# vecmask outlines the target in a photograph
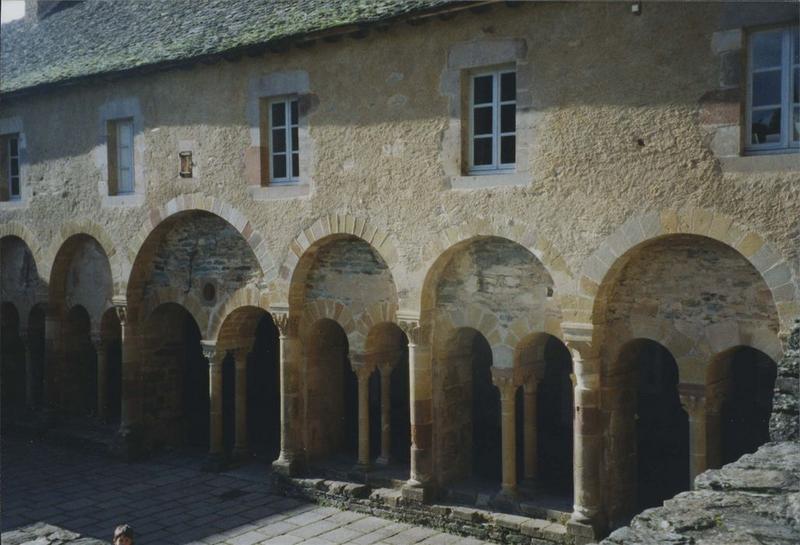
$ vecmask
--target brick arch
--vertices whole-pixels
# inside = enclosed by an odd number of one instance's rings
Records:
[[[253,285],[248,285],[241,288],[232,294],[210,315],[205,339],[218,339],[220,333],[223,325],[230,316],[239,309],[243,307],[254,307],[269,313],[269,299],[266,294]]]
[[[290,304],[293,297],[291,293],[294,284],[299,277],[298,273],[306,272],[302,258],[308,254],[315,246],[319,246],[327,239],[341,235],[352,235],[368,243],[386,264],[391,274],[396,287],[398,277],[402,279],[406,276],[399,261],[398,252],[393,237],[388,233],[374,226],[365,219],[345,214],[335,215],[331,214],[319,218],[307,228],[303,229],[290,244],[288,254],[280,268],[280,282],[281,287],[277,288]]]
[[[729,216],[706,209],[689,207],[680,210],[668,209],[631,217],[613,233],[585,260],[578,279],[579,296],[574,314],[576,322],[597,323],[602,320],[602,291],[610,281],[628,262],[625,258],[631,250],[665,236],[676,234],[699,235],[727,245],[741,254],[758,272],[771,292],[782,330],[789,331],[795,312],[793,305],[798,299],[798,285],[789,262],[761,236],[737,222]]]
[[[138,233],[132,236],[127,251],[127,257],[130,263],[134,263],[140,249],[148,238],[163,221],[179,213],[193,211],[205,211],[220,217],[234,227],[242,236],[252,250],[260,266],[264,281],[268,283],[274,281],[277,276],[277,270],[270,254],[266,240],[242,213],[224,201],[218,198],[197,193],[181,195],[156,208],[151,209]]]
[[[62,225],[50,246],[45,252],[46,258],[43,266],[47,268],[40,273],[50,281],[57,256],[64,245],[71,237],[78,235],[85,235],[90,237],[98,243],[105,253],[108,260],[111,271],[112,282],[114,293],[119,293],[120,287],[124,285],[131,267],[126,255],[118,249],[112,238],[107,233],[103,227],[89,219],[70,220]]]
[[[12,221],[0,224],[0,239],[7,237],[16,237],[22,240],[27,246],[33,257],[38,272],[41,278],[45,280],[49,280],[49,267],[47,270],[47,276],[43,275],[42,271],[46,261],[42,246],[34,233],[24,225],[18,222]]]
[[[301,319],[299,323],[299,335],[301,339],[305,339],[309,333],[311,327],[318,321],[322,319],[329,319],[337,323],[342,329],[347,337],[350,351],[357,353],[364,351],[366,336],[362,336],[360,332],[356,330],[356,321],[348,307],[336,301],[330,300],[316,300],[309,303],[304,306]]]
[[[558,250],[550,241],[543,237],[531,226],[518,220],[503,216],[494,216],[491,220],[484,218],[474,218],[469,221],[442,229],[429,247],[430,257],[419,269],[426,271],[418,303],[420,309],[425,310],[426,290],[444,255],[469,242],[478,238],[493,237],[502,238],[518,244],[528,250],[543,266],[554,283],[556,300],[561,300],[565,295],[574,291],[574,281],[573,274],[567,263]]]
[[[435,337],[441,337],[449,340],[452,334],[460,329],[466,328],[475,330],[485,338],[491,347],[493,359],[493,367],[500,368],[513,368],[515,346],[509,343],[509,330],[504,330],[495,314],[486,311],[479,306],[470,304],[460,311],[456,312],[452,311],[440,314],[436,327]]]
[[[508,327],[505,342],[516,350],[519,348],[521,343],[533,335],[548,335],[554,337],[565,344],[565,338],[559,320],[546,319],[543,328],[528,316],[524,316],[515,319]]]
[[[390,302],[377,302],[367,307],[356,317],[354,329],[356,333],[366,339],[373,326],[386,322],[395,322],[397,309],[396,305]]]
[[[153,291],[143,302],[141,313],[147,320],[157,308],[166,303],[172,303],[182,307],[193,317],[202,335],[209,327],[209,312],[198,299],[190,293],[185,293],[182,289],[171,287],[165,287]]]

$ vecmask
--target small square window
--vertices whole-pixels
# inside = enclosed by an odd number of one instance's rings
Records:
[[[509,171],[515,169],[516,155],[516,71],[508,69],[474,74],[470,77],[469,145],[469,170],[471,174],[495,171]]]
[[[109,195],[117,195],[132,194],[134,190],[134,128],[132,119],[118,119],[108,121],[107,126],[108,171],[108,179]]]
[[[193,170],[192,151],[184,151],[179,153],[180,163],[180,169],[179,173],[180,177],[185,178],[193,178]]]
[[[797,27],[787,27],[754,32],[750,35],[748,53],[747,114],[746,149],[751,152],[763,152],[795,150],[800,148],[800,34]]]
[[[0,175],[0,201],[12,201],[21,199],[21,168],[19,134],[8,134],[0,136]]]
[[[273,184],[294,183],[300,181],[299,140],[299,121],[298,100],[294,98],[282,98],[265,101],[266,115],[262,115],[262,184],[266,185]]]

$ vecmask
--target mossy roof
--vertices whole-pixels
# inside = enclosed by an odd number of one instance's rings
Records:
[[[38,22],[19,20],[4,24],[0,33],[0,93],[10,93],[48,84],[61,83],[85,77],[192,59],[294,38],[347,25],[370,24],[426,10],[435,10],[453,0],[88,0],[58,11]]]

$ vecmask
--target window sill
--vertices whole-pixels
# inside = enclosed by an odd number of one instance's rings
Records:
[[[13,209],[23,209],[28,207],[28,199],[12,199],[10,200],[0,201],[0,209],[6,209],[4,210]]]
[[[734,156],[720,157],[720,165],[724,173],[750,173],[773,172],[800,172],[800,153],[791,151],[787,151],[779,154],[768,154],[741,156]]]
[[[488,172],[484,173],[478,173],[465,176],[454,176],[450,177],[450,183],[451,189],[458,190],[465,190],[502,187],[523,187],[529,185],[530,181],[530,176],[526,173],[515,172],[511,173],[499,173]]]
[[[144,204],[145,200],[144,195],[135,193],[131,194],[115,195],[104,195],[102,198],[102,207],[138,207]]]
[[[256,200],[282,200],[306,197],[311,194],[311,186],[307,183],[294,183],[290,184],[278,184],[267,186],[249,186],[248,189],[252,197]]]

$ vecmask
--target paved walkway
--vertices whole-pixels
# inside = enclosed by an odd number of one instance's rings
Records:
[[[3,438],[0,489],[2,500],[2,542],[14,531],[40,521],[91,538],[109,541],[114,527],[123,521],[131,524],[137,532],[136,543],[142,545],[226,544],[231,545],[323,545],[349,543],[360,545],[409,545],[416,542],[425,545],[484,545],[481,541],[369,516],[311,504],[270,494],[265,468],[257,466],[220,474],[199,472],[197,458],[166,456],[142,463],[126,464],[91,453],[57,446],[46,442],[33,442],[12,436]]]

